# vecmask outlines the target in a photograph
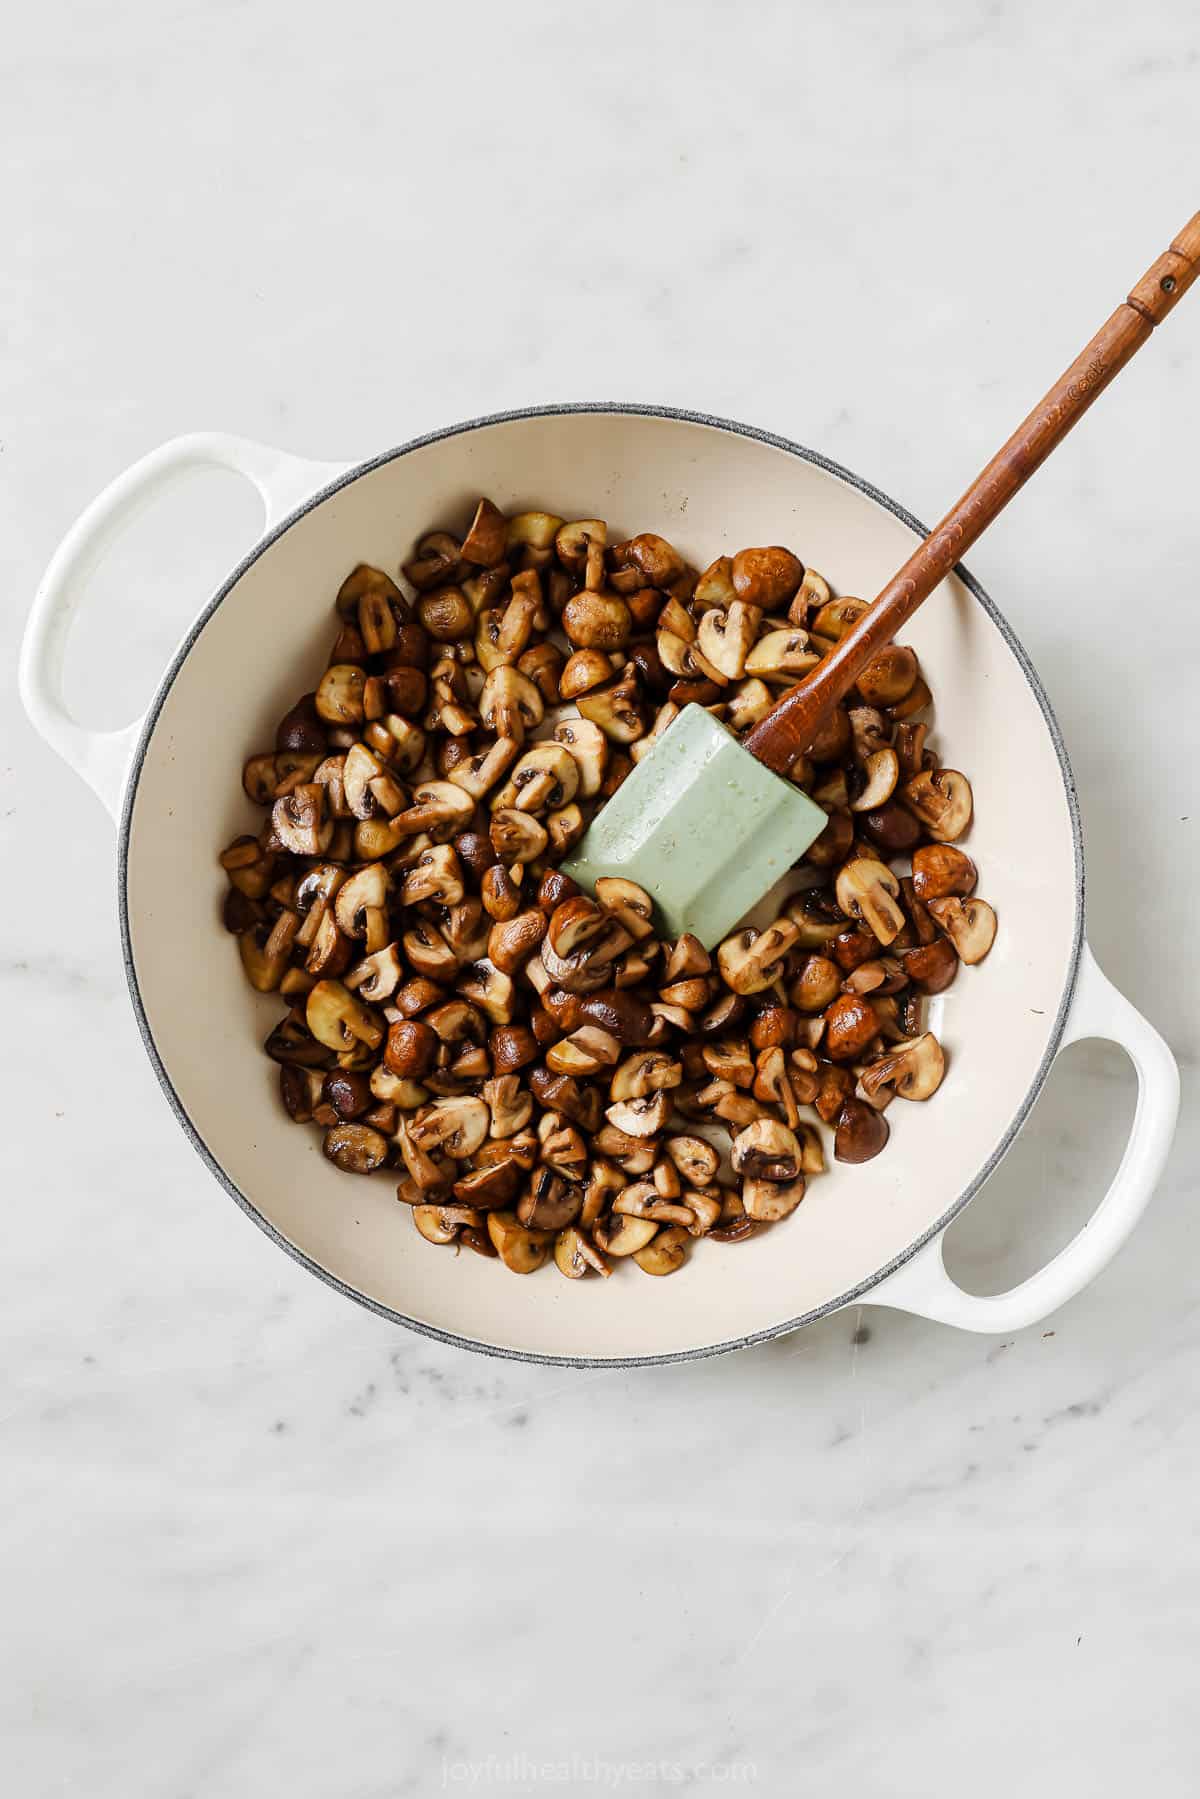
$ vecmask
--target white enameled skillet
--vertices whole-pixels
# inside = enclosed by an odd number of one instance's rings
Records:
[[[21,693],[34,726],[98,794],[118,824],[119,902],[129,988],[144,1040],[169,1104],[213,1174],[250,1217],[308,1268],[349,1296],[412,1328],[483,1351],[576,1364],[647,1362],[702,1355],[768,1338],[862,1297],[973,1330],[1007,1332],[1040,1319],[1095,1278],[1137,1222],[1162,1168],[1177,1117],[1178,1075],[1168,1047],[1101,974],[1084,941],[1082,841],[1070,767],[1049,703],[1030,662],[995,606],[962,569],[944,582],[907,631],[936,694],[936,741],[973,782],[977,816],[967,843],[1002,925],[993,954],[938,1001],[933,1023],[948,1051],[948,1074],[934,1104],[893,1106],[888,1153],[861,1167],[831,1166],[786,1225],[736,1247],[700,1246],[682,1273],[662,1282],[624,1268],[613,1281],[564,1282],[552,1269],[522,1280],[493,1262],[428,1246],[384,1178],[350,1180],[322,1160],[319,1134],[293,1127],[277,1102],[276,1070],[259,1047],[279,1007],[251,993],[219,924],[218,850],[249,823],[239,780],[242,757],[270,742],[275,721],[312,682],[328,644],[331,598],[348,569],[363,560],[394,569],[422,529],[460,526],[481,492],[509,511],[548,505],[564,516],[606,516],[613,531],[658,530],[699,562],[747,543],[787,542],[845,592],[875,593],[924,530],[888,498],[809,450],[733,423],[661,409],[599,404],[499,415],[448,429],[352,467],[308,463],[240,439],[205,433],[168,442],[117,479],[83,514],[56,554],[38,593],[22,648]],[[117,732],[88,731],[66,713],[60,693],[65,639],[89,570],[130,513],[179,476],[213,464],[241,472],[265,502],[265,534],[215,595],[178,650],[145,717]],[[1085,1228],[1043,1269],[1011,1291],[984,1299],[962,1292],[943,1267],[941,1234],[992,1173],[1026,1118],[1060,1048],[1088,1036],[1120,1042],[1138,1071],[1137,1113],[1120,1167]]]

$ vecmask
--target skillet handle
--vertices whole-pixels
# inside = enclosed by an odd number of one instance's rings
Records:
[[[81,724],[67,712],[62,693],[63,664],[71,626],[88,578],[122,529],[180,477],[199,469],[217,467],[241,474],[256,487],[264,504],[264,535],[313,493],[343,472],[346,465],[309,462],[256,442],[223,433],[194,433],[168,441],[122,473],[94,499],[72,526],[57,549],[40,584],[26,626],[20,654],[19,692],[33,727],[98,796],[113,819],[118,820],[126,778],[146,714],[117,730],[94,730]]]
[[[1124,1155],[1106,1194],[1085,1226],[1046,1266],[1011,1290],[990,1297],[967,1294],[950,1277],[943,1262],[943,1230],[915,1256],[863,1297],[866,1303],[887,1305],[963,1329],[1006,1334],[1040,1321],[1081,1291],[1100,1273],[1129,1235],[1142,1214],[1162,1172],[1173,1137],[1179,1108],[1180,1084],[1176,1062],[1162,1037],[1106,979],[1085,943],[1077,983],[1059,1050],[1081,1039],[1100,1038],[1120,1044],[1132,1060],[1139,1080],[1136,1111]]]

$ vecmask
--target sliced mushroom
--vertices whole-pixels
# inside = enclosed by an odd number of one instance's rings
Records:
[[[960,960],[970,966],[982,961],[992,947],[997,929],[996,913],[987,902],[977,897],[971,898],[945,897],[928,901],[928,910],[952,942]]]
[[[595,1242],[606,1255],[618,1258],[637,1255],[644,1251],[658,1232],[659,1226],[649,1219],[637,1218],[622,1214],[613,1214],[610,1218],[597,1220],[592,1232]]]
[[[547,830],[537,819],[515,808],[504,808],[493,813],[490,825],[490,838],[497,853],[508,863],[526,863],[534,861],[545,852],[549,839]]]
[[[800,1170],[801,1146],[793,1130],[778,1120],[764,1117],[756,1119],[734,1138],[731,1151],[731,1159],[734,1172],[754,1179],[776,1182],[791,1182]]]
[[[480,497],[470,528],[461,549],[461,559],[490,569],[504,560],[508,540],[508,520],[487,497]]]
[[[770,690],[760,678],[752,677],[742,681],[736,690],[728,698],[726,706],[726,721],[732,730],[740,734],[749,730],[763,719],[773,704],[773,697]]]
[[[791,685],[816,665],[821,658],[810,648],[807,632],[797,628],[770,630],[755,643],[744,659],[744,673],[768,682]]]
[[[509,1211],[489,1211],[486,1216],[486,1227],[490,1238],[505,1266],[514,1273],[525,1274],[536,1272],[545,1263],[554,1235],[549,1231],[526,1228],[514,1213]]]
[[[736,599],[727,609],[712,609],[702,614],[697,631],[697,644],[707,661],[727,679],[740,681],[746,670],[747,658],[754,646],[762,614],[759,607]]]
[[[504,787],[494,796],[492,803],[495,810],[514,808],[536,816],[569,804],[574,799],[579,783],[578,764],[566,746],[556,740],[537,744],[520,757]]]
[[[505,774],[520,749],[514,738],[501,737],[484,749],[468,754],[450,770],[448,779],[476,800],[483,798]]]
[[[469,1207],[424,1203],[417,1203],[412,1208],[413,1222],[422,1236],[431,1243],[444,1245],[455,1241],[463,1224],[477,1220],[482,1224],[482,1215],[474,1212]]]
[[[610,1123],[627,1135],[642,1139],[657,1135],[666,1125],[670,1111],[670,1101],[666,1091],[656,1091],[643,1097],[632,1098],[609,1106],[604,1114]]]
[[[578,794],[584,798],[593,798],[599,793],[608,759],[608,743],[599,726],[582,717],[563,721],[555,729],[555,739],[565,747],[576,763],[578,772]]]
[[[483,1012],[494,1025],[507,1025],[513,1020],[515,1009],[515,988],[511,976],[485,958],[467,964],[458,979],[457,990]]]
[[[562,701],[571,701],[612,679],[613,667],[607,655],[599,649],[580,648],[573,651],[562,670],[559,685],[559,693]]]
[[[333,835],[334,824],[324,816],[325,788],[321,784],[312,783],[299,786],[273,804],[271,816],[272,829],[281,846],[292,854],[303,857],[318,856],[328,849]]]
[[[335,980],[321,980],[313,987],[307,998],[305,1016],[309,1031],[318,1042],[335,1051],[342,1052],[353,1048],[360,1043],[373,1050],[378,1049],[383,1040],[383,1028],[376,1015],[341,983]]]
[[[526,731],[535,729],[543,721],[545,708],[541,693],[530,678],[513,667],[495,667],[488,675],[479,696],[479,717],[484,726],[500,737],[508,737],[522,742]]]
[[[533,1172],[528,1189],[522,1196],[516,1208],[517,1217],[523,1225],[537,1229],[557,1231],[573,1223],[578,1216],[582,1205],[582,1191],[579,1185],[568,1182],[556,1168],[542,1165]]]
[[[620,1044],[612,1034],[595,1024],[586,1024],[548,1049],[545,1064],[556,1073],[581,1078],[587,1078],[614,1064],[620,1055]]]
[[[391,830],[400,838],[427,833],[434,842],[445,842],[466,829],[474,810],[474,801],[462,787],[448,780],[427,780],[414,787],[411,805],[391,821]]]
[[[343,797],[351,814],[362,821],[374,817],[381,809],[371,789],[372,782],[384,775],[384,766],[378,757],[363,743],[355,743],[342,760],[341,777]]]
[[[639,691],[636,681],[624,679],[614,685],[594,690],[580,696],[576,702],[580,715],[598,726],[606,738],[618,743],[631,744],[645,734],[646,726],[639,704]]]
[[[694,1221],[694,1215],[688,1206],[662,1196],[653,1180],[641,1180],[626,1187],[613,1200],[613,1212],[618,1215],[652,1219],[656,1223],[690,1227]]]
[[[899,764],[895,750],[888,745],[870,754],[864,765],[865,784],[860,794],[850,802],[851,810],[858,812],[871,812],[887,804],[896,788],[899,777]]]
[[[532,907],[506,920],[493,923],[487,941],[488,957],[497,968],[510,975],[516,973],[539,947],[547,931],[547,919],[538,907]]]
[[[484,1083],[481,1089],[481,1095],[491,1114],[490,1135],[496,1139],[510,1139],[526,1128],[532,1116],[533,1098],[529,1091],[523,1088],[516,1074],[499,1075]]]
[[[633,993],[615,988],[602,988],[579,999],[579,1016],[597,1024],[612,1034],[623,1047],[637,1047],[645,1044],[653,1028],[653,1014],[648,1004]]]
[[[404,932],[401,941],[406,960],[416,973],[444,985],[453,979],[458,969],[458,957],[438,928],[422,920]]]
[[[269,951],[265,945],[259,944],[254,931],[248,931],[238,937],[238,946],[244,972],[251,986],[258,992],[270,992],[278,989],[288,965],[288,951]]]
[[[694,1189],[706,1188],[716,1179],[719,1162],[717,1154],[710,1143],[697,1136],[683,1135],[668,1138],[665,1145],[666,1151],[686,1187]]]
[[[636,940],[647,938],[653,934],[653,903],[649,894],[634,882],[621,877],[604,876],[595,881],[595,898],[606,914],[613,918]]]
[[[453,1189],[456,1198],[462,1202],[483,1210],[506,1208],[515,1197],[520,1185],[521,1170],[516,1160],[509,1158],[489,1166],[478,1168],[455,1181]]]
[[[333,977],[340,975],[348,968],[353,952],[351,940],[338,928],[332,909],[322,909],[316,931],[312,938],[305,964],[306,971],[312,975]]]
[[[582,838],[587,825],[579,805],[573,802],[566,806],[550,812],[546,819],[550,853],[556,856],[562,856]]]
[[[315,708],[319,718],[333,725],[353,727],[364,720],[364,690],[366,677],[362,668],[354,664],[335,664],[327,669],[318,686],[315,697]]]
[[[883,863],[869,856],[861,856],[844,863],[838,875],[835,889],[838,906],[848,917],[860,920],[886,948],[905,926],[905,916],[896,899],[900,890],[898,877]]]
[[[459,1096],[439,1100],[417,1112],[409,1127],[410,1139],[427,1154],[440,1150],[455,1160],[466,1160],[475,1154],[487,1137],[491,1122],[489,1108],[482,1099],[470,1096]]]
[[[868,608],[868,603],[856,597],[844,596],[828,601],[819,608],[811,620],[811,629],[820,636],[834,642],[838,641],[858,620]]]
[[[860,1083],[865,1095],[873,1103],[878,1095],[889,1090],[909,1100],[920,1101],[929,1099],[942,1083],[945,1065],[944,1055],[938,1040],[927,1032],[917,1038],[901,1045],[896,1050],[872,1063],[861,1074]]]
[[[778,1181],[749,1175],[742,1183],[741,1198],[745,1216],[760,1223],[775,1223],[791,1214],[803,1199],[806,1189],[806,1177],[798,1171],[790,1180]]]
[[[683,1078],[682,1063],[655,1049],[641,1049],[626,1058],[614,1072],[610,1085],[610,1098],[615,1101],[630,1100],[643,1097],[678,1086]]]
[[[932,694],[927,684],[919,674],[908,695],[904,699],[889,706],[888,715],[893,722],[898,724],[909,719],[919,712],[926,709],[932,702]]]
[[[446,532],[432,532],[418,541],[416,558],[404,565],[403,574],[420,592],[435,587],[450,579],[458,570],[461,552],[459,542]]]
[[[380,727],[372,725],[367,732],[379,753],[386,754],[392,765],[404,774],[411,773],[419,767],[425,752],[426,736],[422,730],[405,718],[394,713],[386,715]],[[386,743],[374,733],[378,730],[386,734]]]
[[[390,884],[387,869],[380,863],[369,863],[339,886],[334,902],[334,911],[338,927],[347,937],[367,937],[368,949],[372,953],[387,943],[386,909]],[[381,924],[383,928],[383,943],[375,944],[369,940]]]
[[[932,837],[941,842],[952,842],[962,835],[970,822],[973,808],[972,790],[965,776],[954,769],[926,769],[905,783],[900,790],[899,798],[920,820]]]
[[[723,979],[735,993],[744,996],[762,991],[780,977],[783,971],[783,959],[799,938],[800,932],[791,916],[777,919],[761,933],[748,928],[725,940],[718,949],[718,963]]]
[[[566,521],[559,517],[540,511],[530,511],[515,515],[508,520],[507,545],[509,549],[526,547],[542,551],[553,550],[556,536]]]
[[[455,850],[450,843],[431,845],[421,853],[405,874],[401,888],[401,900],[404,906],[414,906],[425,901],[453,907],[462,901],[465,891],[463,869]]]
[[[584,1277],[590,1269],[606,1278],[611,1276],[612,1271],[604,1257],[594,1245],[584,1230],[572,1225],[560,1232],[555,1241],[554,1259],[559,1271],[570,1280]]]

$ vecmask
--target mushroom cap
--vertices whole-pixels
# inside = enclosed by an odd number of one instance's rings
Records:
[[[805,567],[796,556],[781,546],[742,549],[732,559],[730,574],[732,585],[739,599],[759,606],[768,611],[784,605],[794,596],[804,578]]]
[[[948,843],[938,842],[924,845],[913,852],[912,872],[913,890],[924,903],[949,897],[963,897],[973,892],[977,879],[976,865],[966,853]]]
[[[852,1097],[845,1100],[838,1114],[835,1135],[835,1158],[844,1163],[861,1163],[874,1158],[886,1145],[890,1132],[887,1122],[881,1113],[860,1099]]]

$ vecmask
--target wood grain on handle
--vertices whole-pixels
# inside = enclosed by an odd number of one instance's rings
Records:
[[[1200,212],[1151,267],[1067,371],[997,453],[958,502],[905,563],[855,625],[806,680],[785,695],[744,740],[745,747],[774,772],[786,774],[832,709],[853,685],[866,665],[895,635],[1046,458],[1200,275]]]

